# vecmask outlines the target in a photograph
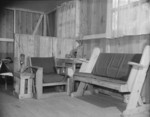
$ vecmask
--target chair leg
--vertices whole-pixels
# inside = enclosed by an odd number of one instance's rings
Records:
[[[5,87],[4,85],[6,91],[7,89],[7,77],[3,76],[2,76],[4,80],[4,83]]]
[[[5,90],[7,90],[7,80],[5,76]]]
[[[43,69],[38,69],[36,73],[35,84],[36,82],[36,98],[38,99],[42,98],[43,90],[42,82],[44,81],[42,81],[43,75]]]

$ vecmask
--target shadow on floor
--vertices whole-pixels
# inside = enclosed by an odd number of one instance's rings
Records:
[[[95,105],[99,107],[106,108],[110,107],[114,107],[118,108],[122,113],[125,109],[126,105],[123,101],[120,100],[107,95],[101,94],[97,94],[93,95],[89,95],[80,97],[77,98],[87,102]]]

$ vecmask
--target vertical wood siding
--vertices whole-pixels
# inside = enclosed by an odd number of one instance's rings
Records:
[[[16,11],[16,25],[15,23],[16,29],[16,33],[21,34],[32,34],[34,30],[39,18],[41,14],[28,12],[22,11]],[[5,9],[4,12],[0,12],[1,13],[0,16],[0,37],[3,38],[10,38],[12,39],[14,35],[14,11],[12,10]],[[42,23],[41,23],[37,32],[37,35],[41,35],[42,37],[43,33],[43,20]]]
[[[0,59],[3,59],[7,57],[11,57],[13,60],[14,55],[13,57],[14,52],[13,49],[14,51],[13,46],[13,42],[0,42]]]
[[[98,34],[102,34],[106,33],[106,26],[107,10],[107,0],[81,0],[80,7],[80,19],[81,23],[80,28],[80,34],[81,36],[88,35]]]
[[[98,39],[84,40],[83,43],[84,49],[83,51],[84,55],[82,55],[87,57],[85,58],[89,58],[94,47],[99,47],[101,50],[101,52],[119,53],[141,53],[144,47],[144,46],[149,44],[150,46],[150,35],[148,34],[146,35],[129,36],[127,36],[114,39],[108,39],[104,38],[102,39]]]
[[[15,23],[16,29],[16,33],[21,34],[32,34],[34,30],[40,16],[40,14],[36,13],[27,12],[21,11],[16,11],[16,25]],[[14,11],[12,10],[4,9],[3,12],[0,12],[0,38],[7,39],[7,38],[14,39]],[[14,51],[14,46],[13,42],[9,42],[1,41],[0,44],[0,58],[4,58],[9,56],[10,57],[13,59],[14,52],[13,49]],[[39,35],[43,35],[43,23],[41,23],[38,30],[36,34]]]
[[[19,65],[19,61],[20,55],[21,53],[25,54],[26,58],[26,62],[28,58],[29,57],[48,57],[55,56],[57,58],[61,58],[65,57],[66,54],[69,54],[72,49],[74,49],[75,40],[71,39],[65,39],[53,37],[39,36],[36,35],[36,36],[21,34],[16,34],[15,37],[15,65],[14,70],[16,71],[20,68]],[[28,64],[27,61],[26,64]]]
[[[79,19],[80,21],[79,16],[79,11],[80,13],[79,8],[80,10],[79,5],[79,0],[74,0],[67,2],[63,3],[60,7],[57,8],[56,13],[56,25],[57,29],[56,33],[57,32],[56,36],[58,37],[65,38],[71,38],[78,37],[79,35]]]
[[[13,38],[13,35],[14,31],[13,33],[14,27],[14,23],[13,25],[14,19],[13,11],[11,10],[5,10],[7,9],[3,10],[3,12],[0,12],[0,37],[3,38]]]
[[[3,10],[3,12],[0,12],[0,38],[6,39],[4,38],[11,38],[12,40],[13,36],[14,24],[13,25],[14,20],[13,11],[9,10],[5,10],[7,9]],[[13,60],[13,44],[14,43],[10,42],[1,41],[0,44],[0,59],[3,59],[7,57],[11,57]]]
[[[28,12],[20,11],[16,11],[16,33],[19,34],[32,34],[40,17],[41,14]],[[42,22],[40,25],[38,30],[36,34],[39,35],[41,35],[42,37],[43,33],[43,19]]]

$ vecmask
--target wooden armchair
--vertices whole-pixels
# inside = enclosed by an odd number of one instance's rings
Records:
[[[38,99],[50,96],[51,95],[59,94],[61,92],[48,93],[44,94],[43,89],[45,87],[49,87],[62,86],[66,86],[67,88],[67,83],[65,75],[61,75],[57,73],[57,67],[55,65],[55,61],[54,57],[31,57],[30,60],[30,64],[33,72],[35,72],[35,90],[36,98]],[[63,92],[61,93],[65,93],[67,92]],[[60,66],[59,67],[60,69]]]

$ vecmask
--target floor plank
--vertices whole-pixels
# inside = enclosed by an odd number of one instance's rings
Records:
[[[85,96],[77,98],[72,98],[66,95],[54,96],[47,98],[38,100],[34,99],[22,99],[20,100],[13,96],[13,92],[9,91],[0,90],[0,117],[120,117],[120,115],[124,107],[124,104],[112,98],[104,96],[105,95],[97,95]],[[143,113],[138,115],[132,116],[135,117],[149,117],[149,113]]]

